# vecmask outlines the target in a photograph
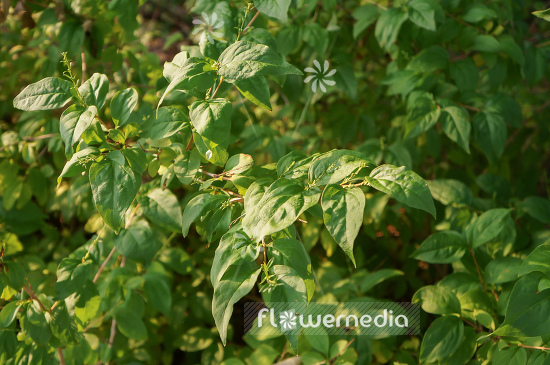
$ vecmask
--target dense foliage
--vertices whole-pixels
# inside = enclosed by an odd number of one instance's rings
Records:
[[[338,0],[170,1],[88,0],[2,1],[0,14],[0,364],[173,364],[269,364],[298,356],[303,364],[433,363],[446,364],[550,364],[550,146],[548,73],[550,13],[543,2],[527,0],[476,1],[472,0]],[[420,336],[255,336],[243,333],[243,302],[348,302],[370,300],[416,302],[423,310]]]

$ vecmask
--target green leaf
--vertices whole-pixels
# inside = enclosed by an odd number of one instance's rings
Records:
[[[87,170],[87,165],[96,158],[99,157],[100,153],[98,149],[93,147],[89,147],[79,151],[74,154],[71,158],[65,165],[61,173],[58,178],[58,185],[60,182],[62,177],[73,177],[79,175]]]
[[[447,50],[440,46],[431,46],[424,49],[412,58],[408,64],[406,68],[414,71],[426,73],[431,73],[437,71],[441,69],[447,69],[449,62],[449,54]]]
[[[471,205],[474,199],[472,191],[468,187],[468,186],[460,181],[451,179],[438,179],[436,180],[427,181],[430,190],[433,197],[444,205],[450,205],[454,204],[461,205]]]
[[[492,36],[488,35],[477,35],[473,38],[473,42],[469,49],[481,52],[489,52],[493,53],[501,51],[501,46],[497,39]]]
[[[287,22],[287,15],[291,0],[254,0],[254,5],[258,11],[268,16],[276,18],[283,22]]]
[[[532,12],[532,14],[540,18],[550,22],[550,9],[545,9],[547,10],[543,10]]]
[[[404,167],[398,167],[391,165],[383,165],[374,169],[366,179],[369,185],[378,190],[386,194],[390,195],[397,200],[411,207],[424,210],[436,218],[436,213],[435,208],[431,194],[427,184],[420,176]]]
[[[9,327],[16,317],[20,307],[21,307],[21,302],[14,300],[4,305],[4,306],[0,312],[0,328],[4,329]]]
[[[200,154],[207,160],[211,163],[217,166],[224,166],[229,156],[227,150],[204,138],[199,134],[193,131],[193,139],[196,147]]]
[[[68,312],[66,305],[64,301],[60,301],[54,309],[51,314],[50,327],[52,332],[54,336],[58,338],[61,343],[65,345],[78,343],[78,329],[77,325],[73,319]]]
[[[219,209],[224,202],[228,200],[226,196],[221,195],[201,194],[191,199],[186,206],[183,212],[182,219],[182,231],[184,238],[188,235],[191,224],[197,220],[211,210]]]
[[[243,260],[247,262],[246,258],[248,255],[248,261],[254,260],[260,252],[254,247],[258,247],[248,236],[243,230],[232,230],[223,235],[216,250],[210,273],[211,283],[215,288],[222,279],[229,267]]]
[[[55,284],[55,300],[63,300],[80,289],[88,280],[93,274],[95,267],[92,260],[87,260],[83,263],[81,259],[71,258],[64,258],[60,263],[57,269],[57,281]]]
[[[71,93],[72,83],[66,80],[54,77],[48,77],[28,86],[24,89],[14,98],[13,105],[15,108],[26,111],[44,110],[48,110],[60,108],[66,105],[71,98]]]
[[[155,224],[166,229],[176,232],[181,232],[182,214],[177,197],[169,190],[164,190],[157,188],[150,191],[147,196],[139,199],[141,208],[148,219]]]
[[[284,229],[295,222],[296,219],[306,210],[319,202],[320,193],[319,189],[315,188],[308,190],[299,181],[280,178],[268,187],[260,185],[264,182],[260,180],[252,184],[247,191],[245,197],[245,216],[242,221],[245,232],[250,236],[253,241],[257,242],[267,235],[271,234]]]
[[[531,196],[524,199],[520,204],[522,210],[523,210],[532,217],[544,224],[550,224],[550,200],[548,199],[536,196]]]
[[[436,31],[435,15],[435,11],[433,7],[431,2],[426,0],[413,0],[408,3],[408,12],[409,18],[412,22],[418,26],[432,31]]]
[[[150,301],[156,309],[166,316],[168,316],[170,313],[172,305],[172,299],[170,286],[167,277],[159,273],[149,271],[144,275],[145,281],[145,291]]]
[[[357,172],[363,167],[367,167],[371,168],[375,166],[374,162],[366,158],[363,153],[347,150],[334,150],[323,154],[315,158],[309,169],[308,176],[309,182],[318,185],[325,185],[339,183],[341,182],[352,173]],[[293,166],[295,170],[298,167]]]
[[[430,363],[446,358],[455,352],[461,344],[463,338],[464,328],[463,322],[457,316],[445,316],[436,319],[427,330],[422,342],[419,357],[421,363],[425,362]]]
[[[429,263],[437,263],[441,264],[452,263],[460,260],[467,250],[467,245],[466,241],[462,235],[453,231],[446,231],[433,234],[424,241],[421,246],[410,256]]]
[[[191,184],[197,172],[200,167],[200,154],[196,148],[190,151],[184,151],[180,158],[178,158],[174,164],[174,172],[176,176],[181,183],[185,185]]]
[[[416,106],[412,108],[408,115],[405,127],[405,138],[408,139],[414,138],[431,129],[439,121],[441,114],[441,110],[432,100],[428,100],[428,102]]]
[[[254,160],[250,155],[246,154],[237,154],[230,157],[226,163],[224,175],[226,176],[237,175],[242,173],[252,168],[254,164]]]
[[[127,308],[118,307],[114,313],[114,318],[116,322],[118,330],[125,336],[131,339],[138,341],[142,341],[147,340],[148,337],[147,330],[144,323],[140,317],[136,313],[132,311]]]
[[[101,299],[97,289],[95,285],[92,280],[88,280],[76,293],[74,296],[74,312],[77,319],[83,324],[87,323],[95,317],[99,309],[101,303]]]
[[[443,109],[442,120],[442,124],[443,130],[447,136],[461,147],[468,153],[470,153],[469,145],[471,130],[471,126],[468,120],[469,118],[468,113],[464,108],[456,106],[449,106]]]
[[[78,88],[79,93],[84,101],[88,105],[92,105],[96,106],[99,111],[105,103],[107,95],[109,91],[109,85],[107,76],[103,74],[95,73]]]
[[[504,151],[507,137],[507,128],[505,122],[499,115],[485,112],[475,114],[472,122],[474,129],[474,135],[479,147],[483,152],[491,164],[495,164],[499,159]]]
[[[548,280],[547,276],[539,272],[533,272],[524,276],[516,282],[512,290],[506,311],[505,319],[502,325],[491,335],[498,336],[529,337],[544,336],[550,334],[550,317],[540,314],[550,312],[550,289],[539,290],[539,283],[543,280]]]
[[[412,301],[414,303],[419,303],[425,312],[435,314],[461,314],[461,304],[455,293],[454,293],[447,288],[439,285],[429,285],[421,288],[414,295]]]
[[[307,303],[312,299],[315,290],[315,286],[310,258],[302,243],[294,238],[280,238],[273,241],[273,248],[271,253],[275,259],[275,264],[286,265],[293,269],[303,280],[307,291]]]
[[[196,101],[189,107],[190,111],[190,119],[197,132],[202,138],[206,145],[211,149],[217,146],[225,150],[228,146],[230,137],[232,104],[227,99],[211,99],[207,101]]]
[[[407,13],[400,9],[394,8],[392,7],[382,12],[375,26],[375,36],[382,49],[389,50],[396,40],[402,25],[409,17]]]
[[[218,74],[230,82],[248,78],[258,75],[285,75],[289,74],[302,75],[301,71],[289,64],[267,46],[246,41],[238,41],[227,48],[220,56],[218,60],[219,65]]]
[[[316,156],[312,156],[308,157],[305,153],[301,151],[295,150],[282,157],[277,164],[277,173],[279,177],[283,177],[293,179],[298,179],[302,177],[307,176],[311,163]]]
[[[484,20],[488,20],[498,17],[494,10],[491,9],[481,3],[472,3],[468,8],[465,13],[462,17],[462,21],[463,20],[469,23],[476,23],[480,22]]]
[[[164,75],[170,82],[159,102],[157,107],[161,105],[166,96],[173,90],[191,90],[196,88],[200,91],[205,91],[210,87],[215,80],[216,73],[211,64],[204,59],[200,59],[195,57],[191,57],[182,62],[178,62],[175,57],[174,62],[164,64],[165,66]]]
[[[361,283],[360,288],[361,293],[369,292],[372,288],[386,280],[395,277],[403,276],[405,274],[402,271],[393,269],[382,269],[369,273]]]
[[[365,194],[358,188],[347,189],[337,184],[332,184],[325,187],[321,199],[321,205],[323,209],[323,220],[328,230],[337,243],[350,258],[355,266],[356,265],[353,253],[354,242],[358,234],[363,222],[363,216],[365,204]]]
[[[132,203],[138,191],[141,184],[141,176],[130,169],[130,167],[122,164],[108,156],[99,162],[93,163],[90,168],[89,177],[92,190],[94,203],[103,220],[117,233],[123,228],[125,224],[124,220],[126,212]],[[119,153],[124,162],[124,157]]]
[[[140,220],[121,232],[115,241],[115,246],[120,253],[129,259],[143,260],[147,262],[151,261],[158,250],[163,246],[157,234],[155,234],[146,221]]]
[[[306,23],[302,29],[302,37],[303,41],[311,47],[318,54],[325,54],[329,44],[329,35],[328,30],[323,27],[317,23]]]
[[[78,105],[72,105],[63,112],[60,119],[60,131],[61,137],[65,143],[65,151],[68,156],[72,156],[72,148],[75,143],[79,141],[83,133],[89,128],[97,114],[97,108],[93,105],[86,108]]]
[[[122,149],[121,151],[128,163],[131,169],[135,172],[139,174],[144,173],[147,168],[147,158],[144,151],[139,148],[134,148],[130,149]]]
[[[20,291],[25,283],[26,276],[27,276],[26,272],[21,263],[13,261],[5,261],[4,264],[8,271],[8,280],[10,287],[16,290],[16,291]]]
[[[233,311],[233,305],[244,296],[249,293],[254,286],[261,270],[256,263],[252,262],[244,263],[230,267],[223,277],[214,288],[214,294],[212,304],[212,313],[223,344],[225,345],[227,341],[227,330],[230,318]]]
[[[369,4],[358,7],[351,14],[356,21],[353,27],[353,37],[356,39],[378,18],[379,14],[377,6]]]
[[[514,281],[518,278],[518,274],[523,264],[523,260],[519,258],[515,257],[503,257],[490,261],[489,264],[485,267],[484,278],[486,283],[493,284],[500,284],[509,282]]]
[[[466,236],[470,245],[474,248],[476,248],[488,242],[497,236],[505,227],[507,220],[511,213],[511,209],[493,209],[484,213],[473,222],[466,230]]]
[[[478,87],[479,72],[478,68],[472,59],[468,58],[466,59],[451,63],[450,69],[450,73],[460,91],[467,91],[474,90]]]
[[[550,278],[550,244],[542,244],[534,249],[527,257],[524,261],[518,276],[522,276],[534,271],[539,271],[549,276]]]
[[[145,123],[141,127],[142,131],[141,137],[157,140],[170,137],[182,129],[189,125],[189,118],[179,109],[172,107],[163,107],[158,110],[156,118],[152,117]]]
[[[136,90],[132,88],[128,88],[125,90],[117,92],[112,99],[110,104],[111,112],[111,116],[115,125],[119,126],[125,125],[129,118],[132,112],[136,106],[138,101],[138,94]]]
[[[235,85],[242,95],[256,105],[261,107],[271,112],[272,108],[270,101],[270,92],[269,87],[266,80],[264,76],[254,76],[249,78],[237,80],[234,83]]]

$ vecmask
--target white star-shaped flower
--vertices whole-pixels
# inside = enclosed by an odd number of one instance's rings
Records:
[[[215,43],[213,38],[223,38],[223,32],[218,30],[224,26],[224,20],[218,20],[218,16],[215,12],[210,16],[203,12],[202,15],[202,19],[195,18],[192,23],[196,25],[195,29],[192,32],[193,35],[202,34],[206,36],[211,43]]]
[[[318,87],[324,92],[327,92],[325,85],[332,86],[336,83],[332,80],[327,79],[333,75],[338,71],[334,70],[329,71],[329,62],[327,61],[324,62],[324,67],[321,67],[321,64],[317,60],[313,60],[314,68],[310,67],[305,68],[305,72],[315,73],[307,77],[303,82],[308,83],[313,80],[311,87],[313,92],[316,92]]]

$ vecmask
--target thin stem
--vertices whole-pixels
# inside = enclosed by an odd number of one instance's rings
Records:
[[[23,290],[27,293],[32,300],[36,300],[42,310],[43,311],[47,311],[47,310],[43,304],[38,298],[35,294],[31,287],[30,286],[30,282],[28,287],[26,284],[23,286]]]
[[[212,95],[210,99],[213,99],[218,91],[220,87],[224,80],[224,76],[221,76],[220,81],[217,86],[217,87]]]
[[[50,133],[52,134],[47,134],[39,136],[34,137],[30,136],[27,137],[23,137],[23,140],[28,141],[33,141],[45,139],[50,138],[54,136],[58,135],[58,133]]]
[[[256,19],[260,14],[260,11],[257,11],[257,12],[248,24],[243,31],[240,36],[244,35],[249,29]]]
[[[65,361],[64,356],[62,350],[62,348],[58,347],[57,349],[59,360],[61,365],[65,365]]]
[[[541,350],[546,351],[550,351],[550,347],[536,346],[532,346],[520,344],[512,344],[514,345],[525,348]]]
[[[86,66],[86,56],[84,51],[81,52],[82,64],[82,78],[81,83],[82,85],[85,81],[86,77],[87,64]]]
[[[476,259],[472,248],[469,249],[469,250],[472,256],[481,284],[483,289],[486,294],[488,294],[485,284],[483,280],[479,266]]]

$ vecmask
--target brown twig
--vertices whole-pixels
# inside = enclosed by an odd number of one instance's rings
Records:
[[[485,284],[483,280],[479,266],[476,259],[472,248],[469,249],[469,250],[472,256],[477,272],[483,289],[486,294],[488,294]]]
[[[59,360],[61,365],[65,365],[65,361],[64,356],[62,350],[62,348],[58,347],[57,349]]]
[[[224,80],[224,76],[221,76],[220,81],[217,86],[217,87],[211,96],[210,99],[213,99],[218,91],[220,87]]]
[[[86,63],[86,59],[85,52],[83,51],[81,52],[82,64],[82,78],[81,83],[82,85],[85,81],[86,77],[87,66]]]
[[[47,134],[35,137],[30,136],[26,137],[23,137],[23,140],[28,141],[33,141],[45,139],[50,138],[58,134],[59,133],[50,133],[52,134]]]
[[[28,287],[26,284],[23,286],[23,290],[27,293],[32,300],[36,300],[42,310],[43,311],[47,311],[47,310],[43,304],[38,298],[35,294],[31,287],[30,286],[30,282]]]
[[[248,24],[244,29],[240,36],[242,36],[247,32],[253,23],[259,15],[260,13],[260,11],[257,11],[257,12]]]

